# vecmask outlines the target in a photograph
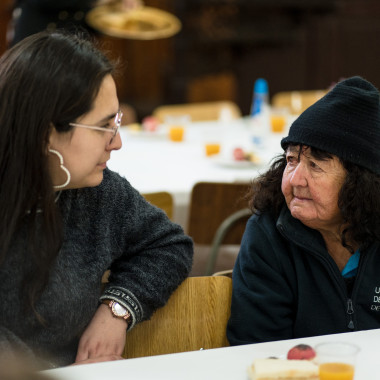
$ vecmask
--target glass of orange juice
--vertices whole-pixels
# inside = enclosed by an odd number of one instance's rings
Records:
[[[178,142],[183,141],[184,133],[184,127],[179,125],[177,126],[173,125],[169,127],[169,137],[171,141]]]
[[[176,142],[180,142],[184,140],[184,137],[187,124],[190,122],[190,116],[185,114],[170,114],[165,116],[164,123],[167,125],[168,129],[168,136],[170,140]]]
[[[205,143],[205,151],[207,156],[215,155],[220,153],[220,143],[214,142],[216,143]]]
[[[319,376],[320,380],[353,380],[354,378],[355,361],[360,349],[357,345],[346,342],[327,342],[319,344],[315,347],[319,368]]]
[[[285,130],[287,126],[288,119],[287,119],[289,111],[286,107],[272,107],[270,113],[270,119],[271,131],[275,133],[285,133]]]

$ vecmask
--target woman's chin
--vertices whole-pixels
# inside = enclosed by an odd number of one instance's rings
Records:
[[[103,179],[103,171],[101,171],[101,172],[88,178],[84,181],[77,182],[76,184],[74,183],[72,183],[71,187],[69,184],[68,188],[75,189],[73,188],[79,189],[77,188],[95,187],[101,184],[101,183]]]
[[[305,224],[311,219],[312,219],[309,214],[305,212],[306,211],[299,207],[294,207],[290,209],[291,214],[294,218],[299,220],[303,223]]]

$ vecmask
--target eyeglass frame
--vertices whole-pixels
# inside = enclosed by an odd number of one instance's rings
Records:
[[[105,128],[97,126],[89,125],[78,123],[69,123],[70,126],[85,128],[94,130],[98,130],[104,132],[108,132],[113,133],[113,137],[112,135],[110,142],[109,140],[109,144],[111,144],[118,133],[121,125],[121,121],[123,116],[123,113],[120,109],[116,114],[114,120],[115,126],[114,126],[110,128]]]

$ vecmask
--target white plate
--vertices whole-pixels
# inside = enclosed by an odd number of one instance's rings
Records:
[[[141,129],[135,128],[126,127],[124,130],[128,135],[129,136],[144,138],[159,138],[168,137],[168,132],[166,128],[159,127],[154,131],[149,131]]]
[[[217,166],[226,167],[224,168],[245,169],[251,169],[260,166],[260,162],[255,162],[244,160],[236,160],[224,157],[216,157],[212,160]]]

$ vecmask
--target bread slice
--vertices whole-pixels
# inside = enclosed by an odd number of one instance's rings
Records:
[[[318,366],[312,362],[307,360],[296,360],[274,359],[255,359],[249,370],[249,375],[252,380],[316,380],[319,378],[318,371]]]

